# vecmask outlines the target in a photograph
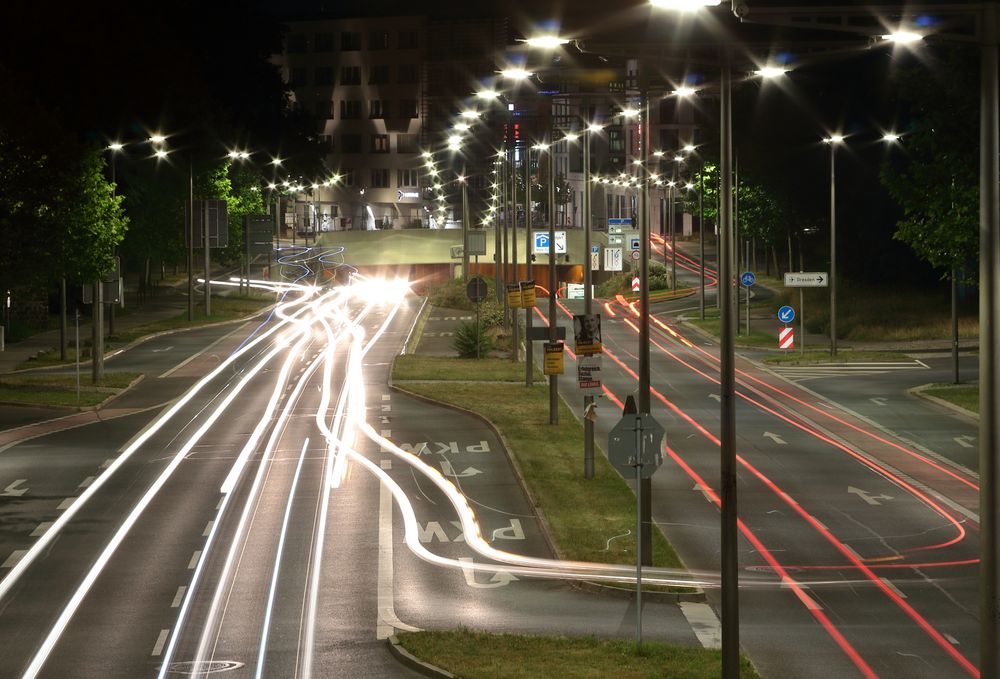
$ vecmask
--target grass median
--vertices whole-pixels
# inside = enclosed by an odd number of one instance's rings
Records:
[[[755,329],[752,322],[750,336],[743,334],[736,335],[735,340],[737,345],[774,349],[777,342],[774,334]],[[721,336],[721,325],[720,310],[709,308],[706,311],[706,319],[685,318],[686,322],[717,338]],[[745,316],[739,316],[740,331],[744,331]]]
[[[978,385],[950,385],[923,389],[921,393],[943,400],[975,413],[979,414],[979,389]]]
[[[606,563],[629,563],[634,557],[635,496],[627,484],[599,452],[595,457],[595,478],[585,481],[582,475],[583,427],[564,403],[559,402],[559,425],[549,425],[548,387],[542,383],[528,389],[519,381],[498,381],[496,375],[503,371],[483,361],[459,359],[399,356],[394,364],[393,379],[396,386],[420,395],[476,412],[492,422],[502,433],[523,473],[530,491],[548,523],[560,557],[565,559]],[[653,533],[653,562],[655,566],[683,568],[675,552],[660,532]],[[518,369],[523,380],[524,364],[507,362],[511,370]],[[458,381],[448,381],[442,375],[458,375]]]
[[[398,635],[401,645],[420,659],[467,679],[525,679],[537,677],[572,677],[576,679],[649,679],[667,677],[674,679],[714,679],[721,676],[721,652],[716,650],[645,641],[641,655],[636,653],[634,641],[600,639],[593,637],[574,637],[495,634],[465,630],[452,632],[423,632]],[[740,677],[747,679],[759,677],[744,657],[741,661]]]
[[[105,374],[103,379],[99,385],[90,384],[89,374],[81,375],[79,399],[77,401],[76,374],[11,375],[0,378],[0,402],[31,406],[50,406],[89,407],[98,405],[118,394],[142,373],[133,372],[110,372]]]

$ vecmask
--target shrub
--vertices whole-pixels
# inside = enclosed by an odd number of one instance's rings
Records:
[[[488,356],[493,347],[492,337],[482,323],[477,325],[474,321],[460,323],[456,329],[453,339],[452,345],[458,353],[460,358],[475,358]]]

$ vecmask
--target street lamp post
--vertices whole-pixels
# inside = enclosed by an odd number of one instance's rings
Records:
[[[509,160],[508,175],[510,179],[511,197],[510,203],[511,207],[511,236],[512,284],[519,284],[518,268],[517,237],[517,200],[516,181],[517,177],[516,168],[516,140],[511,145],[511,150],[509,154]],[[519,356],[519,317],[517,309],[511,309],[511,325],[512,329],[511,338],[512,345],[511,350],[511,360],[517,363]]]
[[[583,193],[584,235],[584,313],[588,315],[593,314],[592,267],[591,256],[592,238],[592,221],[590,164],[591,140],[592,133],[604,129],[599,125],[591,122],[584,131],[583,140],[584,149],[583,153],[584,189]],[[584,479],[591,479],[595,476],[594,445],[595,428],[593,419],[589,415],[588,409],[593,408],[594,398],[591,394],[584,397]]]
[[[524,168],[525,194],[526,229],[525,241],[526,267],[526,280],[533,280],[532,262],[533,258],[532,206],[531,189],[531,147],[527,142],[524,146],[525,155]],[[534,308],[525,307],[525,333],[526,337],[525,352],[525,385],[530,388],[534,383],[533,341],[531,337],[531,333],[533,326],[533,316]]]
[[[836,301],[836,283],[837,279],[836,262],[836,179],[835,171],[836,165],[836,147],[844,141],[844,136],[836,134],[823,140],[830,146],[829,168],[830,206],[830,269],[829,276],[830,298],[830,353],[834,358],[837,354],[837,343],[836,320],[837,316]]]
[[[554,184],[555,178],[553,152],[550,144],[543,147],[548,150],[548,189],[549,249],[549,307],[548,311],[549,331],[549,342],[555,344],[557,340],[556,267],[555,228],[556,211],[555,206],[555,189]],[[551,374],[549,378],[549,422],[554,425],[558,423],[558,374]]]

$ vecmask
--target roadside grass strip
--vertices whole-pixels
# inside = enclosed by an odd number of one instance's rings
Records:
[[[399,643],[409,652],[422,660],[467,679],[524,679],[542,677],[572,677],[576,679],[660,679],[666,677],[673,679],[716,679],[722,675],[721,651],[644,640],[641,653],[637,655],[634,641],[600,639],[593,637],[574,637],[495,634],[462,629],[448,632],[431,631],[398,634]],[[759,677],[745,657],[741,659],[740,678],[753,679]]]
[[[934,387],[922,390],[924,394],[935,397],[953,404],[967,410],[978,414],[980,410],[979,403],[979,389],[978,385],[961,385],[959,386],[948,386]]]
[[[397,356],[394,366],[393,379],[397,381],[415,380],[420,381],[452,381],[523,382],[525,378],[524,363],[512,361],[506,358],[494,358],[470,359],[408,355]],[[544,381],[544,375],[535,367],[535,379]]]
[[[136,372],[107,372],[99,385],[91,385],[89,372],[81,376],[79,403],[77,399],[75,374],[10,375],[0,378],[0,402],[37,406],[81,406],[88,407],[97,405],[119,393],[141,374]]]
[[[532,497],[549,526],[560,559],[613,564],[633,563],[635,552],[635,497],[629,486],[601,454],[595,455],[595,478],[586,481],[582,475],[583,426],[562,401],[559,405],[559,425],[548,424],[548,387],[543,384],[527,389],[523,384],[492,382],[481,384],[468,381],[489,378],[463,359],[440,359],[462,365],[464,382],[434,383],[435,373],[401,385],[404,390],[475,412],[492,422],[501,433],[520,467]],[[658,530],[653,535],[653,566],[669,568],[684,567],[668,542]],[[420,378],[411,365],[410,379]],[[395,381],[399,376],[398,367],[392,374]]]

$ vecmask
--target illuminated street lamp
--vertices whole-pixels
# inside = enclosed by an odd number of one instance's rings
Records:
[[[830,299],[830,348],[831,356],[837,356],[836,311],[836,283],[837,279],[836,268],[836,186],[835,169],[836,147],[844,143],[845,137],[840,134],[833,134],[823,140],[830,148],[830,268],[829,277]]]

